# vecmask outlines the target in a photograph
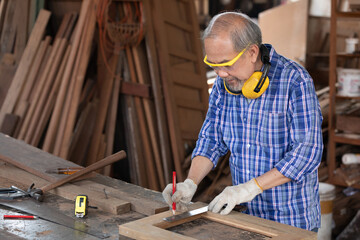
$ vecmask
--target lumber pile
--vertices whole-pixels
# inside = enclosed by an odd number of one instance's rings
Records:
[[[171,172],[176,169],[179,181],[183,181],[190,164],[189,158],[207,110],[208,95],[199,36],[199,29],[193,2],[176,0],[132,1],[115,1],[83,0],[79,11],[66,13],[54,35],[50,35],[46,30],[50,20],[51,12],[42,8],[36,16],[36,20],[24,45],[23,53],[16,64],[12,65],[13,75],[7,74],[8,89],[0,91],[0,99],[4,98],[0,111],[0,131],[45,151],[83,166],[89,165],[121,149],[127,151],[131,182],[150,189],[161,190],[171,181]],[[117,169],[106,168],[104,173],[111,176]],[[8,55],[1,55],[1,62],[11,62]],[[10,6],[11,1],[0,1]],[[9,28],[3,21],[2,29]]]

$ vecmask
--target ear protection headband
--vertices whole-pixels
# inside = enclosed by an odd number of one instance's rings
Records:
[[[250,77],[244,84],[240,92],[233,92],[229,90],[229,89],[226,85],[225,80],[224,83],[225,89],[231,94],[235,95],[239,95],[241,92],[246,98],[251,99],[255,99],[261,96],[265,91],[268,87],[269,83],[268,73],[271,67],[270,60],[269,50],[267,49],[265,45],[261,44],[260,48],[261,60],[264,64],[263,71],[255,71]]]

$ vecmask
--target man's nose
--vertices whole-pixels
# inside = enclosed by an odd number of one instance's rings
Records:
[[[228,72],[223,70],[224,69],[217,69],[216,72],[218,76],[222,78],[227,77],[229,76]]]

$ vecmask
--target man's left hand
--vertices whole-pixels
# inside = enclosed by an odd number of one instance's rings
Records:
[[[243,184],[241,184],[234,186],[230,186],[226,187],[223,191],[210,202],[209,207],[209,211],[217,213],[227,204],[226,208],[219,213],[222,215],[226,215],[231,212],[232,209],[237,205],[241,203],[248,202],[255,198],[259,194],[263,192],[263,191],[257,183],[255,179],[253,179]]]

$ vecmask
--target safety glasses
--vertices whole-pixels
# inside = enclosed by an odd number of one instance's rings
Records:
[[[233,65],[243,54],[246,50],[248,46],[242,50],[236,57],[231,60],[227,62],[221,63],[215,64],[217,63],[211,63],[207,61],[207,55],[205,55],[204,60],[203,59],[204,63],[205,63],[209,66],[213,68],[222,67],[229,67]]]

